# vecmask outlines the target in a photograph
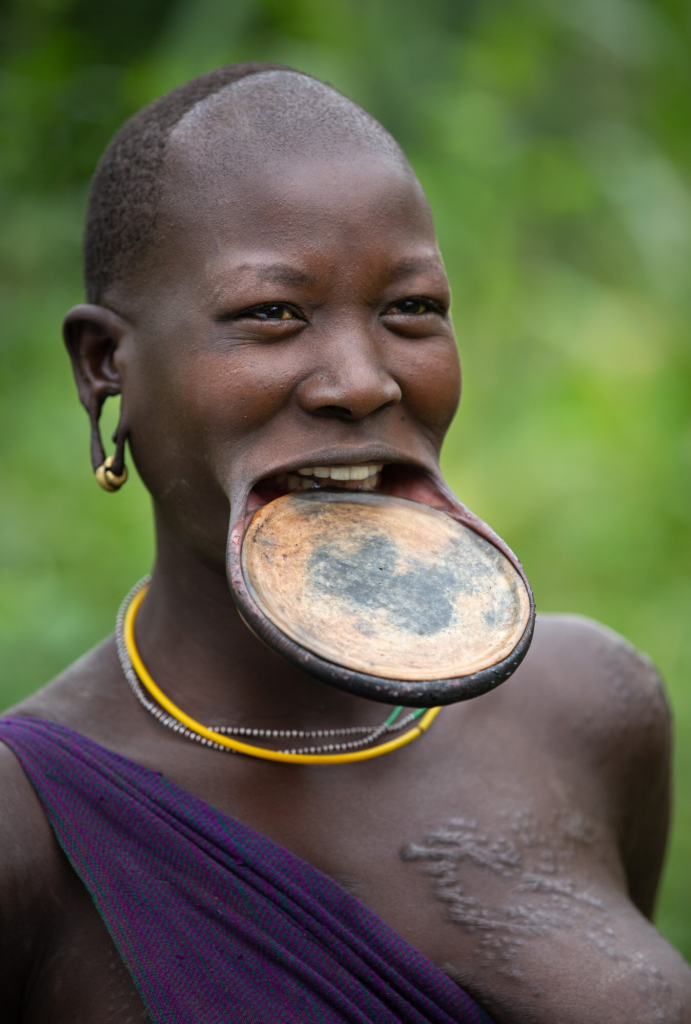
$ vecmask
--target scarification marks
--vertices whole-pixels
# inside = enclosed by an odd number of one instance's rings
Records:
[[[617,932],[616,922],[604,902],[572,877],[578,848],[590,847],[596,855],[601,842],[595,828],[579,813],[567,810],[557,812],[545,823],[527,811],[500,815],[500,825],[496,832],[480,828],[476,819],[457,817],[401,850],[402,860],[419,864],[434,880],[434,893],[446,906],[449,919],[477,937],[483,965],[510,980],[527,982],[519,955],[527,942],[564,929],[577,929],[581,938],[607,958],[620,976],[631,975],[636,988],[649,1004],[651,1020],[674,1024],[681,1021],[681,1011],[659,969],[640,952],[627,949]],[[473,877],[465,870],[463,884],[458,874],[467,866],[492,875],[499,881],[496,901],[482,900],[468,890],[466,880]]]

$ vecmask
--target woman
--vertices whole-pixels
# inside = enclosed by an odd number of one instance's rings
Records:
[[[532,649],[510,682],[485,696],[446,708],[424,735],[396,751],[354,764],[304,766],[226,754],[166,717],[137,685],[123,640],[110,637],[0,723],[2,786],[0,897],[3,919],[0,988],[8,1021],[480,1021],[515,1022],[684,1021],[691,1012],[691,972],[649,923],[663,856],[668,800],[669,717],[658,680],[648,663],[617,637],[586,619],[552,616],[538,621]],[[92,456],[100,483],[111,491],[123,485],[125,442],[153,500],[158,554],[132,638],[142,665],[168,699],[193,721],[259,736],[265,748],[324,743],[324,732],[347,744],[385,722],[392,708],[333,688],[279,658],[244,626],[225,580],[227,527],[280,495],[305,487],[381,490],[437,507],[445,500],[437,456],[460,394],[460,374],[449,312],[449,291],[426,198],[400,148],[375,121],[332,89],[306,76],[271,65],[238,65],[194,80],[143,110],[117,134],[95,174],[86,233],[87,303],[67,313],[65,335],[80,395],[92,422]],[[106,463],[97,427],[104,400],[122,394],[115,455]]]

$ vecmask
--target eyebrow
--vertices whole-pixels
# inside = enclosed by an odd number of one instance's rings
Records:
[[[253,273],[260,281],[275,284],[294,285],[309,284],[313,279],[312,275],[296,269],[288,264],[255,264],[249,263],[240,266],[236,269],[236,273],[241,274],[248,272]]]
[[[297,269],[289,264],[282,263],[264,264],[247,263],[240,266],[235,270],[237,274],[252,273],[262,282],[290,286],[307,285],[314,281],[313,275]],[[437,254],[424,257],[403,259],[390,268],[389,275],[390,280],[398,280],[414,276],[431,268],[441,269],[441,263]]]
[[[391,268],[390,274],[392,279],[398,279],[413,276],[432,268],[441,270],[442,266],[439,256],[433,255],[425,257],[405,259],[400,261]]]

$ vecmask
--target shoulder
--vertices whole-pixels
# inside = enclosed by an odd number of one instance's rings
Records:
[[[30,924],[40,931],[38,923],[56,902],[55,892],[63,885],[66,862],[54,836],[37,795],[10,747],[0,741],[0,921],[0,936],[19,935]],[[85,732],[93,731],[96,722],[111,722],[116,718],[120,692],[113,693],[113,682],[118,682],[117,659],[112,650],[112,641],[105,641],[31,696],[2,714],[1,718],[22,715],[46,719]],[[0,954],[0,965],[5,962]]]
[[[74,885],[71,869],[57,842],[37,795],[10,747],[0,741],[0,998],[4,1009],[19,1000],[29,977],[44,954],[46,946]],[[30,697],[3,713],[2,717],[25,715],[46,719],[86,733],[92,733],[118,722],[122,703],[121,679],[111,639],[99,645]],[[16,1009],[8,1019],[15,1019]]]
[[[575,615],[539,615],[533,644],[513,683],[510,679],[503,688],[507,711],[531,731],[534,740],[549,747],[560,761],[571,761],[575,769],[606,790],[618,806],[629,799],[631,787],[667,786],[671,740],[671,716],[660,676],[651,660],[616,632],[586,617]]]
[[[619,684],[641,686],[650,693],[661,694],[660,679],[649,656],[637,650],[633,644],[613,629],[587,616],[576,614],[542,614],[537,615],[535,641],[531,653],[541,659],[562,659],[566,656],[574,659],[579,668],[588,667],[615,674]]]
[[[16,897],[32,898],[38,881],[44,880],[47,865],[51,865],[58,854],[58,848],[38,797],[12,749],[0,737],[0,914],[7,910],[8,893]],[[70,725],[84,716],[84,706],[91,702],[98,648],[61,673],[58,677],[18,704],[2,712],[0,719],[23,715]]]
[[[519,730],[527,743],[548,752],[556,771],[610,829],[618,847],[631,898],[646,915],[651,913],[664,855],[669,817],[671,718],[661,679],[651,660],[614,631],[590,619],[575,615],[543,615],[538,618],[533,645],[514,678],[498,689],[497,712]]]
[[[587,721],[595,742],[626,743],[637,742],[639,751],[644,747],[650,747],[651,752],[668,744],[671,724],[671,716],[661,677],[650,657],[613,630],[589,618],[575,615],[553,615],[540,617],[541,645],[535,652],[549,667],[550,675],[554,678],[560,665],[559,699],[576,705]]]
[[[120,668],[113,638],[109,637],[71,665],[50,682],[21,702],[3,713],[3,717],[14,715],[27,715],[46,719],[89,734],[107,734],[109,728],[116,729],[128,704],[128,694],[127,685]]]
[[[14,755],[8,747],[0,742],[0,996],[9,1019],[14,1019],[23,992],[31,972],[40,956],[46,937],[50,932],[55,909],[60,905],[65,873],[65,863],[37,796]]]
[[[562,741],[570,735],[581,747],[597,747],[631,741],[636,737],[638,743],[664,748],[670,732],[670,714],[661,679],[651,659],[614,631],[591,619],[578,615],[539,615],[537,621],[534,640],[528,655],[513,680],[503,687],[507,702],[523,706],[534,722]]]
[[[42,860],[46,852],[55,852],[54,840],[39,800],[15,755],[7,745],[0,741],[0,891],[7,887],[4,883],[23,880],[29,883],[38,876],[34,870],[38,861]]]

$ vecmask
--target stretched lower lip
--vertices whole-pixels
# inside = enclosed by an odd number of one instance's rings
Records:
[[[325,490],[363,490],[364,480],[321,478],[304,471],[317,468],[307,465],[302,472],[298,469],[265,477],[236,501],[231,500],[231,523],[229,535],[227,569],[231,588],[242,617],[259,638],[302,670],[350,692],[391,703],[409,703],[413,706],[428,706],[433,691],[435,702],[447,703],[477,695],[497,685],[515,668],[524,655],[531,638],[534,608],[530,598],[530,619],[517,647],[517,659],[506,666],[505,662],[467,677],[442,681],[453,684],[449,689],[436,680],[431,691],[423,680],[416,691],[397,679],[389,680],[394,688],[387,691],[379,677],[360,675],[336,661],[326,660],[285,633],[268,617],[253,598],[244,575],[242,552],[247,529],[262,507],[289,494],[289,488],[302,491],[304,482]],[[377,496],[363,495],[355,503],[380,506],[379,495],[427,505],[444,512],[494,545],[510,562],[523,579],[530,597],[530,590],[520,564],[501,539],[459,502],[446,485],[438,472],[412,464],[392,461],[385,466],[372,477]],[[333,494],[324,496],[329,504],[348,505],[356,500]],[[295,511],[295,502],[277,502],[284,510]],[[308,505],[317,510],[322,502],[309,500]],[[295,495],[297,506],[304,505],[305,501]],[[261,512],[256,528],[261,530]],[[266,543],[272,544],[270,531]]]

